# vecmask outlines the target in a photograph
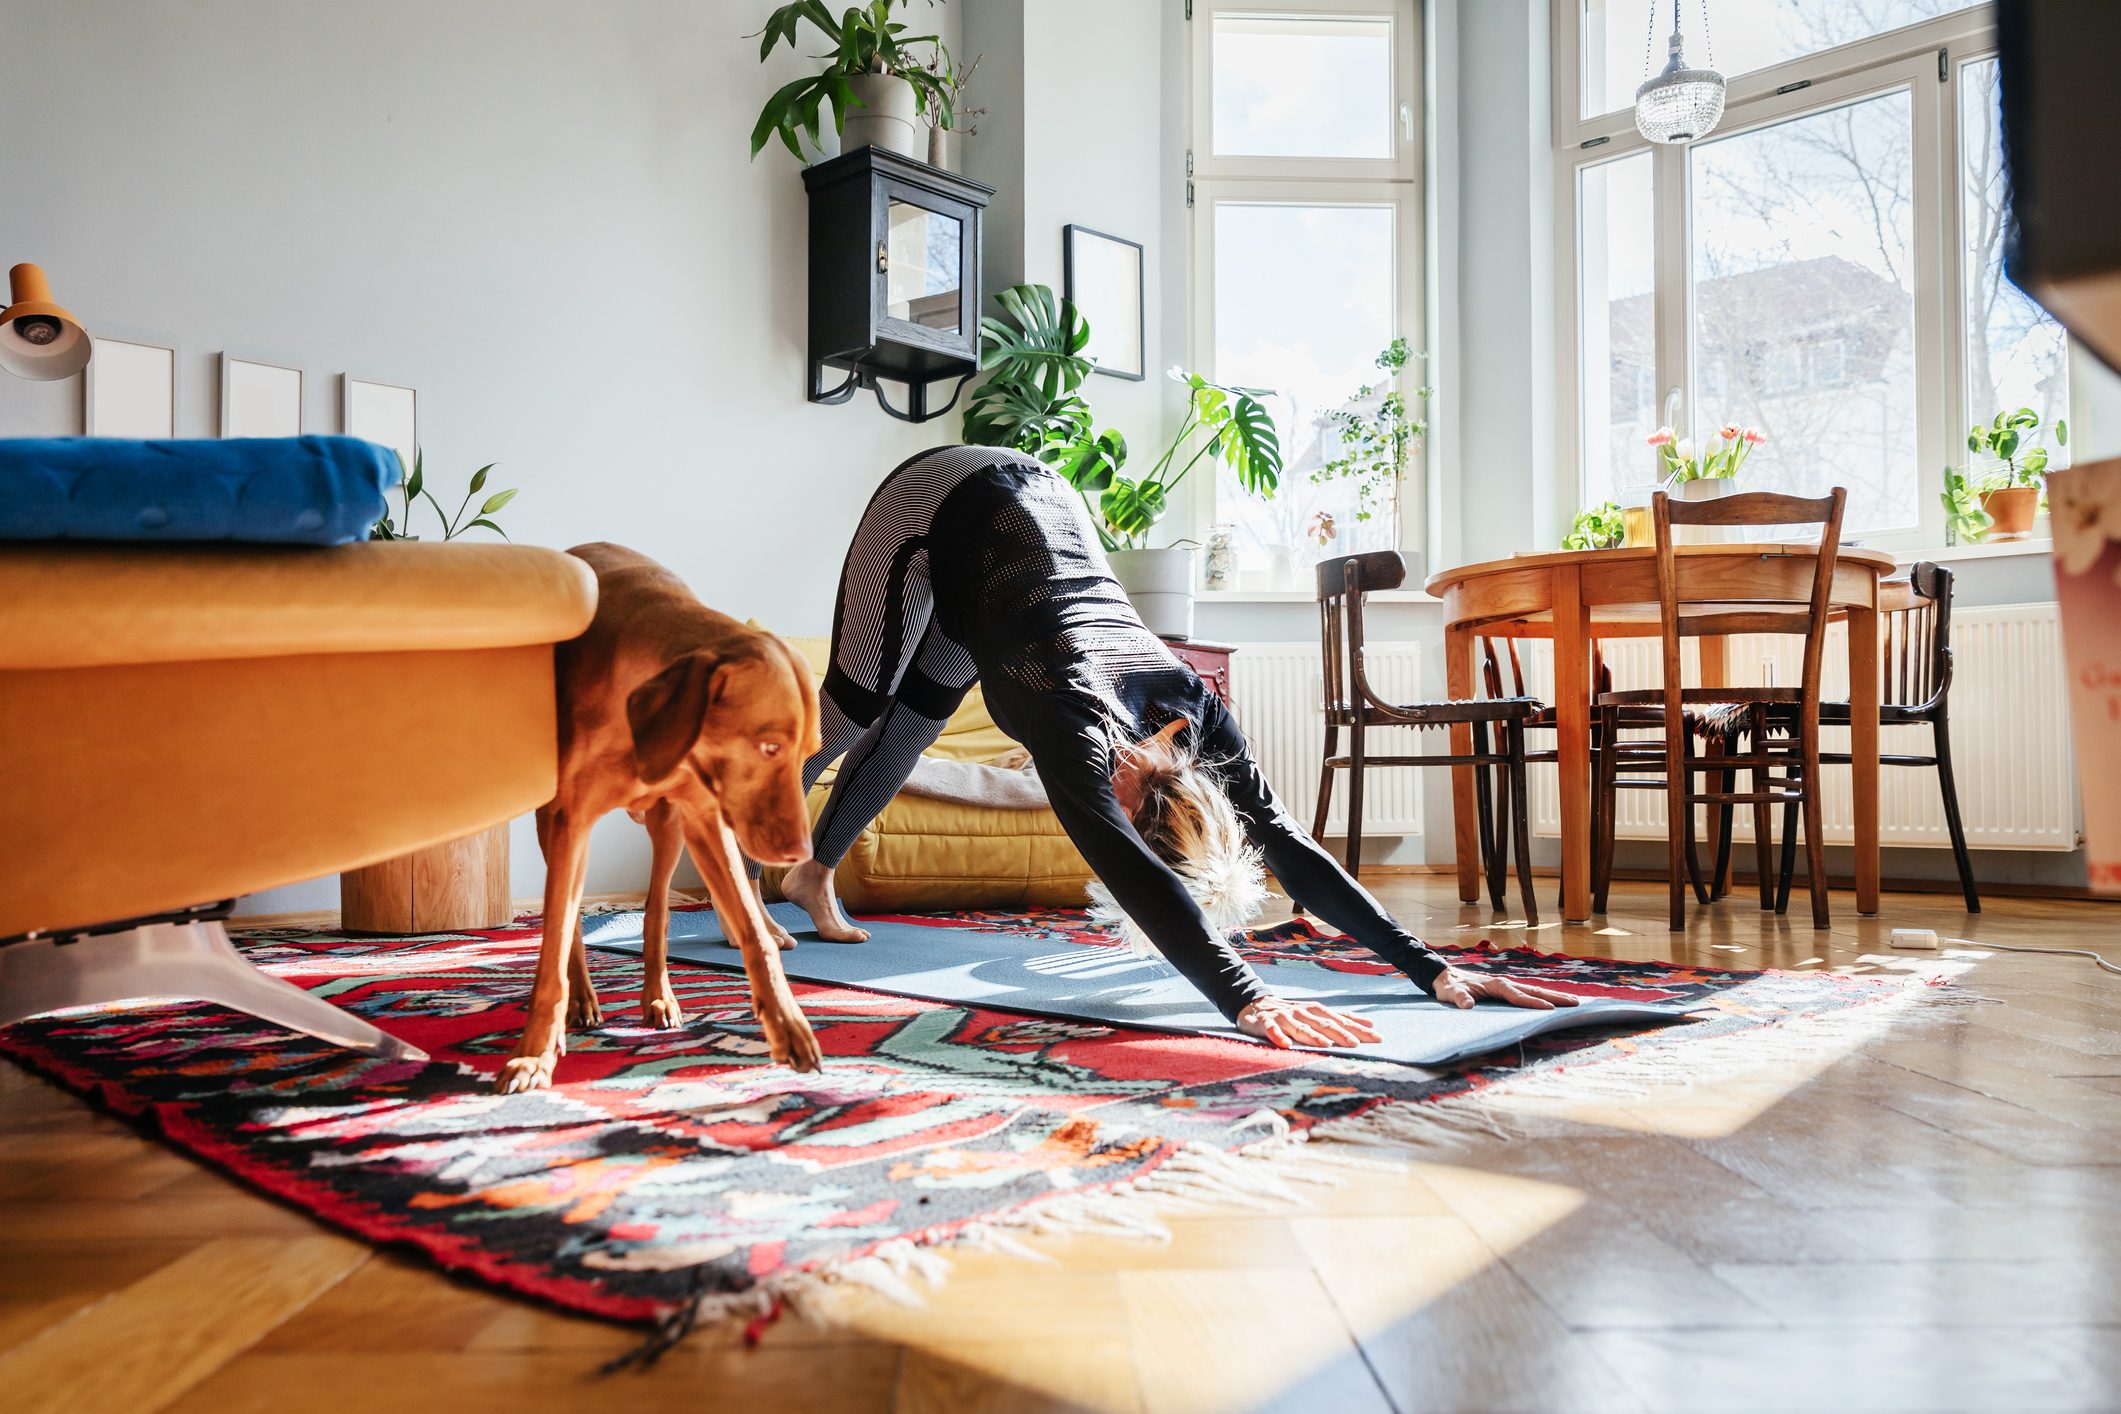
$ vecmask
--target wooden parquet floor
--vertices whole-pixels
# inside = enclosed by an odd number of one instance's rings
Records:
[[[1366,1410],[2121,1409],[2121,981],[2080,960],[1974,952],[1962,984],[1999,1004],[1906,1018],[1886,1033],[1777,1071],[1638,1099],[1537,1102],[1535,1138],[1481,1144],[1359,1175],[1299,1210],[1184,1215],[1166,1245],[1078,1237],[1034,1240],[1054,1261],[968,1253],[923,1310],[855,1296],[835,1329],[784,1321],[754,1350],[729,1331],[702,1332],[645,1375],[595,1378],[595,1365],[633,1344],[633,1333],[492,1294],[341,1237],[216,1175],[13,1067],[0,1062],[0,1410],[122,1414],[323,1411],[826,1410]],[[1538,930],[1536,947],[1740,966],[1866,966],[1895,922],[1988,941],[2093,946],[2121,960],[2121,906],[1998,899],[1976,920],[1937,896],[1888,896],[1884,918],[1859,921],[1839,894],[1831,936],[1726,900],[1677,939],[1662,927],[1662,889],[1621,885],[1606,927]],[[1509,933],[1453,901],[1448,879],[1406,874],[1377,880],[1379,894],[1427,937]]]

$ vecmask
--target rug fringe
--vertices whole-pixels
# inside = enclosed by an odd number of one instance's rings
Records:
[[[742,1316],[751,1341],[784,1310],[816,1324],[838,1324],[835,1305],[850,1290],[871,1293],[901,1305],[920,1307],[951,1270],[944,1249],[996,1252],[1047,1263],[1055,1259],[1019,1240],[1026,1235],[1072,1235],[1170,1241],[1165,1215],[1247,1208],[1265,1213],[1309,1204],[1297,1186],[1334,1187],[1350,1169],[1391,1169],[1383,1154],[1417,1155],[1530,1136],[1536,1117],[1510,1107],[1511,1100],[1639,1099],[1658,1091],[1682,1090],[1805,1059],[1880,1035],[1907,1010],[1942,1011],[1985,1005],[1988,999],[1919,978],[1877,1000],[1827,1015],[1795,1018],[1670,1049],[1655,1048],[1575,1066],[1555,1065],[1499,1076],[1466,1093],[1437,1100],[1388,1103],[1358,1115],[1295,1132],[1281,1115],[1263,1110],[1234,1126],[1266,1130],[1262,1138],[1234,1150],[1190,1142],[1140,1179],[1089,1192],[1062,1193],[980,1223],[893,1239],[861,1257],[828,1268],[775,1274],[745,1292],[703,1294],[668,1315],[639,1348],[606,1364],[605,1371],[648,1367],[698,1327]]]

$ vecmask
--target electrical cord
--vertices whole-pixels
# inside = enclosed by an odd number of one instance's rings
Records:
[[[1949,938],[1944,941],[1972,948],[1998,950],[2025,953],[2036,953],[2082,957],[2090,960],[2103,970],[2121,976],[2121,964],[2116,964],[2098,953],[2087,949],[2022,945],[2013,945],[1959,938]]]

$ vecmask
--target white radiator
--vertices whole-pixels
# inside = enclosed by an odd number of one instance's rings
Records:
[[[1245,643],[1231,656],[1231,688],[1236,714],[1262,768],[1286,808],[1307,828],[1314,819],[1324,741],[1321,650],[1317,640],[1298,643]],[[1438,772],[1395,767],[1366,773],[1364,831],[1366,836],[1418,834],[1421,830],[1421,778]],[[1389,700],[1421,700],[1421,646],[1415,643],[1373,642],[1366,648],[1366,666],[1372,684]],[[1366,739],[1371,750],[1382,755],[1448,751],[1445,732],[1390,728],[1372,730]],[[1337,772],[1327,834],[1344,836],[1348,772]]]
[[[2079,843],[2077,792],[2056,607],[2048,604],[1954,609],[1951,630],[1956,663],[1950,698],[1953,758],[1969,845],[1976,848],[2069,851]],[[1949,846],[1934,769],[1882,766],[1881,774],[1881,842],[1887,846]],[[1787,636],[1736,636],[1729,641],[1728,666],[1733,683],[1794,685],[1800,678],[1801,640]],[[1603,650],[1617,688],[1647,688],[1661,685],[1661,650],[1656,639],[1607,640]],[[1630,838],[1666,838],[1664,799],[1656,791],[1621,791],[1617,834]],[[1853,839],[1848,769],[1828,766],[1823,806],[1826,840],[1844,845]],[[1534,833],[1552,837],[1560,833],[1554,770],[1535,766],[1531,775]],[[1551,700],[1551,650],[1544,641],[1520,643],[1529,694]],[[1843,628],[1834,626],[1824,653],[1823,690],[1829,698],[1846,698],[1847,664]],[[1880,750],[1889,754],[1927,754],[1931,746],[1928,726],[1881,728]],[[1848,731],[1828,728],[1821,736],[1826,751],[1846,751]],[[1737,835],[1750,840],[1750,809],[1737,809]],[[1692,681],[1693,644],[1684,645]]]

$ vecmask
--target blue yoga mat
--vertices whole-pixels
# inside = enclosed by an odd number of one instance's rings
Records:
[[[820,939],[800,907],[780,902],[769,909],[800,945],[780,958],[791,979],[863,988],[946,1003],[968,1004],[1099,1023],[1244,1039],[1177,971],[1159,959],[1137,959],[1125,951],[1056,943],[1049,937],[897,922],[864,921],[872,936],[866,944],[836,944]],[[1437,1002],[1399,975],[1346,973],[1290,964],[1260,964],[1256,968],[1273,992],[1294,999],[1315,1001],[1361,1015],[1377,1027],[1382,1040],[1345,1053],[1421,1066],[1444,1066],[1515,1044],[1544,1032],[1575,1027],[1662,1023],[1685,1017],[1681,1006],[1587,999],[1578,1006],[1539,1012],[1486,1001],[1467,1011]],[[726,944],[716,913],[701,911],[672,914],[670,948],[673,960],[740,971],[740,955]],[[638,955],[642,947],[643,914],[626,912],[584,918],[584,939],[590,947]]]

